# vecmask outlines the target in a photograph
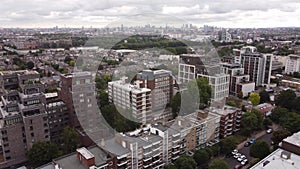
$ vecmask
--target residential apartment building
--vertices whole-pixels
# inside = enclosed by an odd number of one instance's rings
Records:
[[[4,168],[27,161],[26,160],[26,152],[31,148],[33,144],[39,141],[50,141],[50,132],[48,122],[48,116],[45,109],[46,101],[44,93],[44,85],[40,81],[40,76],[38,72],[34,71],[23,70],[21,71],[6,71],[0,72],[0,87],[1,92],[0,113],[0,131],[1,142],[0,146],[2,151],[1,154],[2,158],[0,164],[0,168]]]
[[[137,80],[141,82],[140,87],[145,88],[147,88],[151,90],[151,94],[153,118],[156,120],[156,119],[167,118],[172,115],[171,110],[166,106],[170,105],[173,95],[173,77],[171,71],[163,70],[144,70],[137,74]],[[158,112],[163,112],[162,114],[160,113],[155,113]]]
[[[255,51],[257,51],[255,47],[251,47],[247,46],[248,47],[243,47],[241,50],[242,54],[241,55],[241,64],[244,69],[244,73],[250,75],[250,81],[255,82],[255,85],[258,86],[266,85],[270,84],[270,80],[272,67],[272,59],[273,55],[271,54],[262,54]]]
[[[226,105],[225,107],[221,109],[213,108],[214,107],[209,108],[209,112],[216,114],[220,116],[220,128],[219,132],[220,138],[224,138],[231,135],[236,132],[240,130],[241,124],[241,119],[243,112],[238,108]]]
[[[173,94],[173,79],[171,71],[163,70],[143,70],[143,71],[137,74],[137,80],[142,82],[139,86],[143,88],[147,88],[151,89],[152,93],[152,108],[155,112],[155,110],[164,109],[166,105],[171,103],[171,101]]]
[[[221,74],[210,75],[198,74],[198,78],[199,77],[207,78],[210,85],[211,85],[212,93],[211,98],[211,102],[218,102],[224,100],[227,96],[228,98],[229,92],[229,85],[230,77],[228,74],[220,73]]]
[[[69,124],[69,113],[68,109],[66,105],[63,101],[58,98],[58,94],[56,93],[47,93],[45,94],[46,102],[46,109],[48,116],[48,121],[50,132],[50,138],[51,142],[60,143],[61,143],[62,135],[64,128],[68,126]]]
[[[132,112],[130,114],[131,117],[141,123],[146,124],[147,122],[151,122],[153,118],[152,116],[151,89],[145,88],[140,87],[141,82],[137,81],[135,85],[130,84],[125,82],[125,79],[121,79],[123,80],[109,82],[108,87],[109,101],[114,103],[116,106],[129,111],[129,108]]]
[[[212,96],[211,101],[214,102],[222,101],[223,99],[229,95],[229,75],[225,74],[221,72],[221,68],[219,60],[216,58],[210,57],[194,54],[182,54],[184,55],[180,55],[178,79],[179,83],[186,83],[196,78],[203,77],[208,79],[209,83],[212,87]]]
[[[106,138],[111,136],[113,132],[111,132],[109,127],[102,116],[97,103],[94,76],[91,72],[76,72],[69,74],[61,75],[61,83],[58,89],[58,95],[61,100],[64,101],[69,111],[69,116],[70,126],[75,128],[79,134],[82,144],[87,147],[95,144],[94,141],[100,138]]]
[[[242,93],[242,97],[247,97],[250,93],[254,91],[255,87],[255,83],[250,81],[250,75],[248,75],[244,74],[244,69],[239,66],[241,65],[236,64],[222,63],[222,72],[223,72],[230,75],[229,90],[229,92],[231,95],[238,96]]]
[[[150,132],[154,134],[159,135],[163,140],[163,159],[167,164],[173,162],[183,153],[205,147],[206,145],[210,145],[219,142],[219,136],[220,116],[215,114],[211,114],[206,111],[199,110],[186,116],[180,116],[176,119],[165,124],[157,124],[151,125]]]
[[[289,74],[295,72],[300,72],[300,55],[289,55],[286,57],[285,72],[285,73]]]

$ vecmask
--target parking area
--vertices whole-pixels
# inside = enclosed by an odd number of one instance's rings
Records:
[[[234,152],[231,157],[227,156],[224,160],[228,163],[229,168],[233,169],[238,165],[243,165],[241,159],[240,157],[240,159],[237,157],[243,156],[243,159],[247,159],[247,162],[249,162],[254,158],[250,156],[250,151],[251,143],[249,146],[245,146],[244,142],[243,145],[238,147],[239,148],[237,153],[239,153],[238,155],[234,157]],[[254,141],[255,140],[252,140],[252,144],[257,140],[265,140],[271,147],[271,141],[272,133],[266,133],[265,131],[265,133]],[[246,141],[248,142],[251,140],[249,139]]]

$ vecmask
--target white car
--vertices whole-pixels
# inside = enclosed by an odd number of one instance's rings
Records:
[[[240,153],[236,153],[234,156],[235,159],[239,158],[241,155]]]
[[[240,162],[241,162],[246,159],[246,156],[245,155],[241,155],[237,160]]]
[[[273,132],[273,130],[271,129],[269,129],[265,132],[269,134]]]
[[[233,156],[234,155],[238,153],[238,149],[237,151],[236,149],[232,151]]]
[[[248,162],[247,158],[246,160],[245,158],[241,163],[241,165],[246,165]]]

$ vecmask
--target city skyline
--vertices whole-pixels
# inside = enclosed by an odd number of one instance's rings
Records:
[[[166,16],[182,23],[191,24],[198,26],[209,25],[228,28],[256,28],[279,27],[297,27],[300,20],[300,18],[295,17],[300,15],[300,2],[295,0],[283,1],[274,0],[270,1],[258,1],[254,0],[249,2],[244,2],[236,0],[230,1],[194,1],[196,0],[184,1],[180,0],[175,2],[162,1],[134,1],[128,0],[119,2],[114,0],[90,1],[72,1],[68,0],[58,1],[34,0],[30,1],[25,1],[15,0],[13,1],[3,0],[0,9],[3,13],[0,17],[0,27],[40,28],[55,27],[90,27],[99,28],[107,26],[113,23],[119,23],[125,19],[146,14],[150,16],[154,13],[155,17],[150,18],[159,22],[168,21],[160,16]],[[153,22],[146,19],[145,24]]]

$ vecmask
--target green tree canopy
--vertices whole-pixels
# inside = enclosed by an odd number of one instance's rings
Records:
[[[250,94],[249,99],[251,102],[253,106],[255,106],[259,104],[260,102],[260,95],[257,93],[254,92]]]
[[[63,132],[62,136],[63,134],[63,149],[64,153],[70,153],[75,151],[78,147],[80,143],[79,135],[75,129],[68,126],[64,128]]]
[[[264,90],[259,93],[260,99],[260,103],[263,103],[270,102],[270,97],[268,92]]]
[[[194,155],[193,157],[196,162],[198,166],[205,164],[209,161],[210,158],[209,155],[206,150],[202,149],[198,150],[197,150]]]
[[[175,165],[177,169],[194,169],[196,168],[197,164],[193,158],[191,157],[186,155],[182,155],[182,156],[178,158],[175,162]]]
[[[291,133],[289,131],[285,130],[277,130],[279,131],[274,131],[272,136],[271,139],[274,143],[276,145],[277,145],[285,138],[291,135]]]
[[[276,98],[275,96],[275,101],[276,105],[284,108],[291,109],[292,109],[293,105],[293,100],[295,100],[296,96],[295,92],[291,90],[287,90],[285,91],[281,91],[279,95]]]
[[[219,160],[215,160],[209,165],[209,169],[229,169],[228,165],[227,164],[224,160],[218,159]]]
[[[226,154],[234,150],[236,147],[238,143],[238,141],[234,136],[231,136],[227,137],[221,140],[220,143],[220,149],[221,153]]]
[[[45,164],[51,161],[52,161],[52,159],[56,158],[62,155],[62,153],[59,149],[59,147],[55,144],[47,142],[38,142],[33,144],[32,148],[28,151],[26,155],[27,155],[29,162],[30,163],[32,167],[37,167]]]
[[[29,61],[25,64],[27,65],[27,69],[32,70],[34,67],[34,63],[31,61]]]
[[[250,155],[253,157],[257,158],[262,159],[267,156],[270,152],[270,148],[268,144],[263,140],[259,140],[257,141],[251,145],[250,150]]]

